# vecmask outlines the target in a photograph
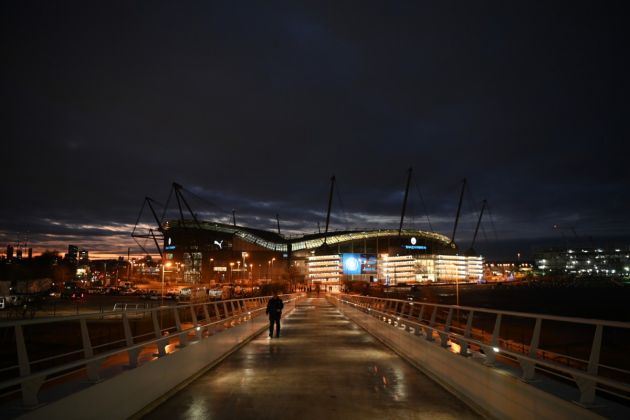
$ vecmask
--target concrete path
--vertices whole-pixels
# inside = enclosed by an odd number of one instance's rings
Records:
[[[321,420],[344,419],[458,419],[479,417],[464,404],[418,371],[345,317],[323,298],[311,298],[299,303],[293,314],[283,321],[281,337],[269,340],[265,332],[143,418],[149,419],[314,419]]]

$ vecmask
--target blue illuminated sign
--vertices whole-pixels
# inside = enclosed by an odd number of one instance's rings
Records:
[[[344,253],[342,256],[342,262],[343,274],[347,275],[376,274],[376,256],[372,255],[353,253]]]
[[[174,245],[168,245],[163,249],[168,250],[175,250],[176,248],[176,246]]]
[[[418,250],[426,250],[427,248],[427,246],[421,245],[405,245],[404,247],[405,249]]]
[[[350,275],[357,275],[361,274],[361,261],[360,254],[352,253],[343,253],[342,256],[342,260],[343,274]]]

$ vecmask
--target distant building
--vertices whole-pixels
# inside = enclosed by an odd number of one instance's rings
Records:
[[[7,247],[6,256],[8,261],[10,261],[13,259],[13,255],[14,249],[12,245],[8,245]]]
[[[78,255],[79,261],[80,263],[84,264],[89,262],[89,254],[87,250],[83,249],[81,250],[80,250]]]
[[[550,249],[540,252],[536,256],[535,261],[536,269],[543,274],[561,274],[610,276],[620,277],[618,276],[630,277],[630,247],[623,248],[579,248],[575,249],[557,248]]]
[[[78,260],[78,256],[79,250],[77,246],[73,245],[69,245],[68,248],[68,252],[66,255],[66,259],[72,264],[77,264]]]
[[[484,279],[488,281],[494,281],[517,280],[524,278],[533,272],[534,262],[528,261],[487,261],[484,265]]]

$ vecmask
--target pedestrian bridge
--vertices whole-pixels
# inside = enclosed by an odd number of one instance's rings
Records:
[[[266,297],[47,319],[15,321],[1,324],[3,347],[11,352],[2,356],[2,418],[211,418],[268,419],[283,418],[481,418],[630,418],[630,374],[622,343],[628,343],[629,323],[568,318],[347,295],[312,296],[284,295],[285,311],[280,339],[267,339]]]

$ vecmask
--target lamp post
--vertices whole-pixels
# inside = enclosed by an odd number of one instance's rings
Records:
[[[274,274],[274,270],[273,265],[276,258],[275,257],[271,259],[271,277],[273,283]]]
[[[229,279],[230,284],[232,284],[232,273],[234,262],[230,262],[229,264],[230,268],[230,272]]]
[[[245,272],[245,278],[246,276],[245,283],[246,285],[247,283],[247,279],[248,275],[246,259],[249,255],[247,252],[242,252],[241,257],[242,255],[243,268]]]
[[[173,263],[169,262],[165,262],[167,263],[162,264],[162,268],[161,285],[161,306],[163,306],[164,300],[164,291],[165,273],[168,272],[164,269],[167,267],[171,267]],[[172,271],[167,271],[170,272]]]
[[[164,306],[164,287],[165,273],[168,272],[164,269],[167,267],[171,267],[172,263],[170,262],[162,263],[161,289],[161,302],[160,307]],[[162,308],[160,308],[160,330],[162,330],[163,322],[163,312]],[[170,272],[172,271],[167,271]]]

